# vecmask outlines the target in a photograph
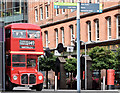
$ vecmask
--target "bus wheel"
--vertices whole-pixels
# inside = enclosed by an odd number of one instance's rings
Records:
[[[41,91],[43,86],[43,83],[36,85],[36,89],[37,91]]]
[[[6,80],[6,90],[11,91],[13,90],[13,84],[8,80]]]

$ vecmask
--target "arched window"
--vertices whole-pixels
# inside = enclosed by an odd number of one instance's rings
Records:
[[[45,31],[45,42],[47,48],[48,46],[48,31]]]
[[[58,46],[58,29],[56,27],[55,31],[55,35],[56,47]]]
[[[64,39],[64,27],[61,27],[62,37],[62,41],[63,47],[65,42]]]
[[[97,18],[95,21],[95,27],[96,37],[96,41],[99,41],[99,20]]]
[[[87,30],[88,34],[88,41],[91,41],[91,22],[89,21],[87,22],[87,26],[88,32]]]
[[[71,37],[71,46],[74,45],[73,42],[75,38],[74,34],[73,25],[70,25],[70,29]]]
[[[107,31],[108,35],[106,36],[108,36],[108,40],[111,39],[111,17],[107,17]]]
[[[116,22],[117,26],[116,24],[117,30],[117,39],[119,39],[120,37],[120,15],[117,15],[117,21],[116,19],[117,24]]]

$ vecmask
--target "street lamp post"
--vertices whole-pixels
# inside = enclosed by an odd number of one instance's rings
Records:
[[[87,57],[86,51],[87,47],[86,46],[88,42],[80,41],[81,42],[85,44],[85,90],[87,90],[87,66],[86,55]],[[90,41],[94,43],[96,42],[94,41]]]
[[[81,83],[80,76],[80,1],[82,0],[77,0],[77,89],[78,93],[80,93],[81,88],[81,84],[79,83]]]

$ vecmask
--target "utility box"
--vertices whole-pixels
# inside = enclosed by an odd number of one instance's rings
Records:
[[[58,77],[58,88],[61,89],[66,89],[66,72],[64,68],[64,64],[66,63],[66,59],[65,61],[64,57],[58,57],[57,59],[57,63],[56,67],[57,71],[55,72],[58,74],[56,74]]]
[[[86,56],[87,68],[87,89],[91,90],[92,88],[92,70],[91,72],[90,68],[92,64],[92,61],[90,57],[88,56]],[[85,89],[85,57],[83,56],[81,56],[81,88]]]

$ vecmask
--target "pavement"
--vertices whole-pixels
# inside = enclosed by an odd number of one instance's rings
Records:
[[[30,90],[16,90],[10,91],[0,92],[1,93],[120,93],[120,90],[82,90],[79,92],[76,90],[59,90],[55,91],[52,89],[43,89],[42,91]]]
[[[1,93],[120,93],[120,90],[115,89],[117,90],[82,90],[79,92],[76,90],[56,90],[56,91],[53,89],[44,89],[41,91],[36,91],[35,89],[33,90],[29,89],[31,88],[25,87],[16,87],[12,90],[14,91],[10,91],[0,92]]]

